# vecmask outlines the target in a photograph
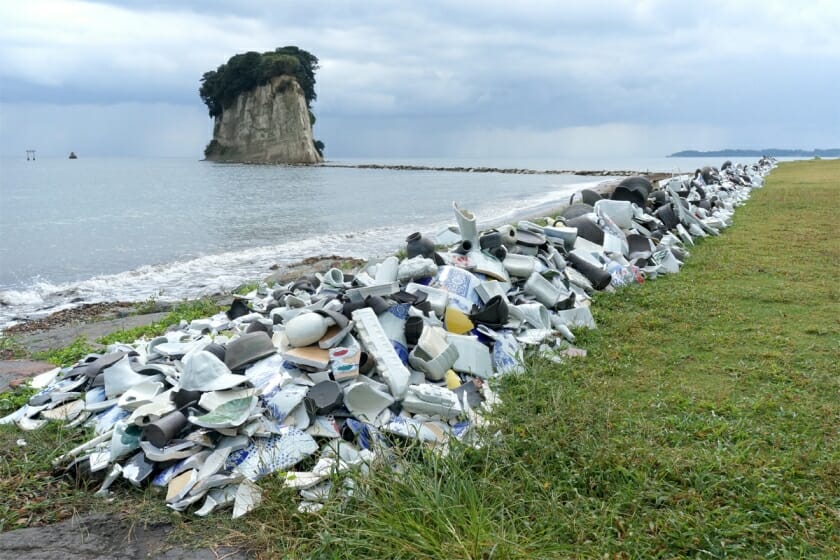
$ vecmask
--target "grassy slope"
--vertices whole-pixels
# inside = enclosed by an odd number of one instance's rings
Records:
[[[785,163],[736,215],[736,224],[721,237],[698,244],[682,273],[599,298],[593,308],[601,329],[579,336],[590,356],[561,366],[536,360],[526,375],[508,379],[499,416],[502,435],[497,445],[483,452],[458,454],[435,470],[396,477],[347,514],[335,513],[321,529],[330,540],[317,544],[322,551],[336,555],[341,549],[372,556],[500,557],[607,556],[613,557],[840,556],[840,375],[840,310],[837,279],[840,250],[836,212],[840,199],[840,161]]]
[[[263,482],[267,500],[257,512],[231,523],[226,512],[208,521],[185,518],[176,533],[207,541],[246,544],[267,557],[537,558],[554,557],[840,557],[840,391],[840,309],[837,280],[840,246],[836,216],[840,195],[840,160],[783,164],[736,215],[735,225],[720,237],[699,243],[681,274],[599,297],[593,309],[600,328],[578,336],[589,357],[559,365],[533,358],[526,374],[505,379],[495,442],[481,450],[457,449],[447,458],[410,463],[401,475],[382,470],[350,506],[335,505],[317,516],[295,514],[296,498],[272,478]],[[21,449],[13,449],[15,433],[4,429],[0,431],[0,477],[10,496],[19,478]],[[66,489],[27,502],[18,500],[6,530],[20,522],[37,502],[58,500],[69,508],[87,509],[88,501]],[[134,512],[160,516],[160,499],[126,489],[116,500]],[[33,518],[43,520],[42,504]]]

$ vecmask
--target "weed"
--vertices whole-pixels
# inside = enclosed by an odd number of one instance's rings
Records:
[[[61,348],[35,353],[34,358],[46,361],[62,367],[72,365],[85,356],[95,351],[95,349],[85,337],[78,337],[68,346]]]
[[[191,301],[186,301],[177,305],[162,319],[153,323],[123,330],[116,331],[98,339],[98,343],[106,345],[118,342],[130,342],[140,338],[151,338],[164,333],[170,327],[178,324],[182,321],[189,321],[213,315],[220,310],[220,306],[210,298]]]
[[[22,384],[8,391],[0,393],[0,417],[6,416],[25,405],[29,400],[31,396],[35,394],[37,390],[25,384]]]
[[[255,290],[259,287],[260,283],[259,281],[254,281],[250,282],[244,283],[236,287],[232,292],[233,294],[240,295],[246,295],[251,292]]]
[[[25,348],[16,337],[12,336],[0,335],[0,359],[17,359],[27,357],[27,352]]]

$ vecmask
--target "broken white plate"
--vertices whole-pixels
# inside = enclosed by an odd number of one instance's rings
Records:
[[[144,381],[132,386],[119,397],[118,401],[118,405],[127,410],[134,410],[143,405],[151,403],[157,395],[163,392],[164,384],[161,378],[154,376]]]
[[[234,503],[236,492],[238,488],[238,484],[234,485],[230,485],[220,488],[216,488],[212,489],[207,493],[205,501],[201,508],[195,511],[195,514],[201,517],[207,516],[218,507],[222,507]]]
[[[67,422],[71,421],[80,415],[85,409],[85,401],[78,399],[47,410],[43,410],[40,416],[49,420],[63,421]]]
[[[314,437],[339,438],[341,434],[340,433],[337,422],[333,416],[316,416],[315,421],[306,429],[306,433]],[[346,395],[345,397],[345,406],[346,404]]]
[[[187,458],[199,452],[199,446],[191,441],[181,441],[162,448],[158,448],[151,443],[145,440],[140,442],[140,446],[143,450],[147,458],[156,462],[163,462]]]
[[[222,391],[213,391],[205,392],[200,398],[198,405],[207,410],[213,410],[224,404],[233,400],[254,396],[258,394],[260,390],[253,388],[245,388],[243,389],[238,389]]]
[[[221,360],[210,352],[201,350],[186,355],[183,361],[184,369],[180,376],[179,389],[193,391],[212,391],[229,389],[247,381],[245,375],[233,374]]]
[[[345,396],[344,403],[348,410],[357,418],[365,422],[372,423],[379,414],[386,408],[394,403],[394,397],[387,392],[381,390],[372,384],[364,381],[358,381],[351,384],[344,389]]]
[[[493,365],[489,348],[480,342],[475,337],[467,335],[455,335],[451,334],[446,337],[457,351],[458,357],[451,367],[458,372],[468,373],[475,376],[487,379],[493,375]]]
[[[291,411],[302,402],[309,389],[307,386],[301,385],[294,383],[289,383],[284,386],[262,395],[260,398],[266,408],[271,414],[277,422],[282,422]]]
[[[130,460],[126,461],[122,469],[122,473],[123,477],[136,487],[140,487],[142,482],[151,475],[154,469],[154,464],[146,460],[144,452],[140,451],[131,458]]]
[[[311,418],[309,413],[307,410],[305,402],[301,402],[288,414],[280,424],[281,428],[286,427],[292,427],[304,431],[308,429],[311,423]]]
[[[235,496],[234,507],[232,518],[236,519],[255,509],[262,502],[262,493],[259,487],[251,481],[246,479],[238,485]]]
[[[255,480],[260,477],[275,471],[288,469],[313,453],[318,449],[316,442],[311,436],[296,428],[283,427],[281,434],[267,438],[261,438],[253,441],[244,449],[232,453],[227,461],[227,466],[250,480]]]
[[[115,424],[111,440],[110,451],[110,461],[114,462],[122,457],[135,450],[140,446],[140,441],[141,431],[138,427],[128,424],[124,421],[120,421]]]
[[[427,423],[403,416],[394,416],[391,420],[382,426],[382,430],[407,438],[436,443],[444,441],[444,437],[441,437],[442,431],[438,429],[434,429]]]
[[[162,417],[176,409],[176,405],[168,398],[158,398],[150,402],[135,409],[128,418],[129,422],[142,427],[158,420]]]
[[[52,383],[60,372],[62,369],[57,367],[53,369],[37,375],[30,379],[29,386],[35,389],[41,389],[46,387]]]

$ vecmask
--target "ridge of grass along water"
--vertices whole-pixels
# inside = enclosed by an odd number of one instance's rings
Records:
[[[336,558],[359,557],[418,558],[671,558],[676,557],[835,558],[840,556],[840,387],[836,365],[840,356],[840,300],[836,278],[840,254],[835,211],[840,198],[840,160],[784,163],[735,215],[735,224],[719,237],[700,241],[680,274],[598,296],[592,308],[600,329],[575,333],[589,357],[557,364],[536,355],[528,359],[526,373],[501,379],[502,402],[491,417],[493,434],[480,451],[456,446],[447,458],[427,454],[402,461],[403,472],[379,470],[360,482],[353,500],[331,502],[319,515],[297,513],[297,495],[282,487],[282,475],[260,480],[266,498],[258,510],[233,522],[224,511],[205,521],[172,517],[177,537],[201,544],[216,543],[239,544],[265,558]],[[142,493],[115,484],[115,501],[126,504],[142,503]],[[0,429],[0,451],[5,459],[11,430]],[[14,476],[19,464],[9,462],[2,476]],[[44,494],[70,490],[46,488]]]
[[[608,557],[613,558],[840,557],[840,402],[836,364],[840,355],[840,307],[833,263],[840,262],[835,211],[840,195],[840,161],[784,163],[736,214],[734,226],[718,238],[699,241],[681,274],[598,296],[592,308],[600,329],[577,332],[579,345],[588,350],[588,358],[556,364],[541,357],[530,358],[526,373],[502,379],[502,403],[492,417],[499,434],[481,450],[462,450],[444,458],[411,464],[401,473],[376,473],[349,504],[332,504],[317,516],[301,516],[289,504],[255,512],[236,527],[267,557],[284,555],[317,557],[470,558]]]

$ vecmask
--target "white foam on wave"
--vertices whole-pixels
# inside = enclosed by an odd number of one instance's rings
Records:
[[[343,257],[378,258],[392,253],[402,245],[406,236],[415,230],[430,234],[455,222],[449,217],[433,223],[405,223],[362,231],[337,232],[281,244],[213,254],[182,261],[143,266],[116,274],[99,275],[77,282],[52,283],[42,278],[34,279],[29,287],[0,291],[0,329],[22,321],[40,318],[61,310],[91,303],[122,301],[144,301],[152,298],[164,301],[176,301],[227,292],[243,283],[267,276],[275,265],[287,265],[311,256],[338,255]],[[492,201],[474,210],[480,219],[480,227],[492,227],[552,209],[568,200],[569,195],[583,188],[590,187],[602,181],[559,185],[528,198],[513,201]]]
[[[33,305],[38,305],[43,301],[39,294],[33,290],[10,290],[6,291],[0,292],[0,306]]]

